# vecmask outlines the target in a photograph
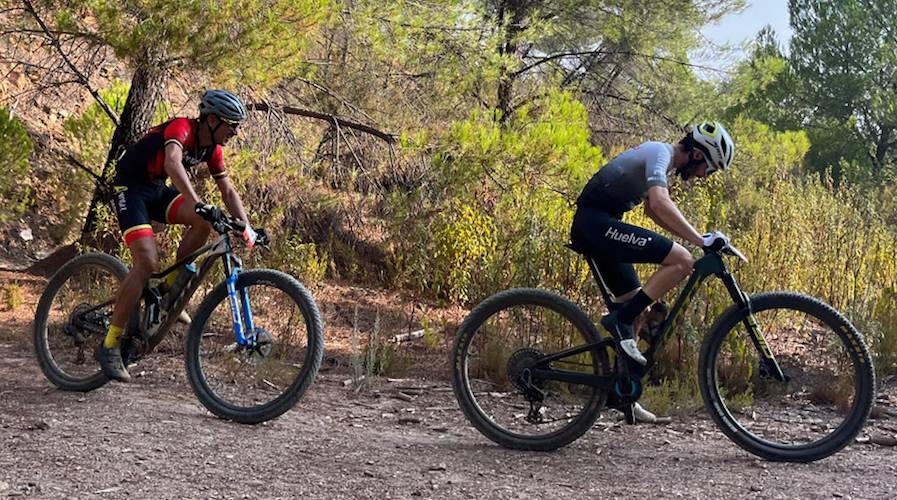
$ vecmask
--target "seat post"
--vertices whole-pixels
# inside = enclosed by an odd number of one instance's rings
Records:
[[[585,257],[592,275],[601,293],[608,311],[613,311],[619,305],[613,301],[610,292],[604,282],[593,258],[586,255]]]
[[[566,247],[583,256],[586,260],[593,278],[597,284],[608,311],[614,311],[620,304],[615,303],[612,299],[611,294],[604,282],[601,276],[593,257],[588,254],[587,249],[571,242],[565,245]]]

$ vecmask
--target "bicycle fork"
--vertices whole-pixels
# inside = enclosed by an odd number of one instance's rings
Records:
[[[781,382],[787,382],[787,377],[782,370],[766,340],[761,327],[754,315],[749,297],[739,287],[734,277],[727,270],[720,277],[737,305],[748,313],[742,322],[752,343],[760,356],[760,366],[761,374]]]
[[[238,293],[236,289],[236,282],[239,275],[240,267],[232,263],[230,259],[225,259],[225,268],[227,275],[226,282],[226,286],[232,313],[232,319],[233,327],[238,345],[243,346],[253,343],[257,340],[255,337],[255,327],[251,310],[249,294],[246,287],[242,288]],[[247,339],[247,334],[251,337]]]

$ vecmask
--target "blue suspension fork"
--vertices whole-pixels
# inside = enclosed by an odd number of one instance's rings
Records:
[[[240,272],[239,261],[226,253],[224,260],[226,275],[226,286],[231,308],[233,326],[237,341],[239,345],[244,346],[251,343],[255,343],[254,332],[255,330],[248,291],[245,287],[241,289],[238,297],[236,286],[236,282]],[[247,340],[246,332],[254,337]],[[242,329],[245,323],[246,330]]]

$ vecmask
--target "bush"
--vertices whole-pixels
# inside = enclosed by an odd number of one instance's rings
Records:
[[[508,126],[502,126],[494,115],[475,112],[466,120],[452,126],[440,140],[433,162],[433,177],[419,189],[409,193],[395,193],[389,201],[389,212],[394,215],[390,243],[398,281],[448,300],[473,303],[502,288],[543,284],[568,290],[582,282],[582,264],[562,245],[566,242],[573,211],[572,203],[581,187],[603,159],[600,148],[590,145],[586,109],[567,93],[553,93],[532,105],[521,108]]]
[[[30,189],[27,181],[30,169],[29,157],[31,153],[33,145],[25,127],[5,108],[0,108],[0,165],[3,165],[4,172],[0,179],[0,199],[4,200],[0,210],[0,222],[20,216],[26,207],[30,196]]]
[[[10,311],[14,311],[23,305],[23,296],[22,287],[14,282],[3,286],[0,290],[0,297],[2,297],[2,301],[0,303],[3,307],[3,309]]]

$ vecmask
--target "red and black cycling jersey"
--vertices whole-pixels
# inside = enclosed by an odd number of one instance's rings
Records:
[[[164,182],[167,177],[164,167],[165,147],[172,142],[179,144],[182,149],[182,163],[185,169],[189,169],[202,162],[206,163],[211,174],[216,179],[226,176],[221,145],[216,145],[205,147],[199,147],[197,130],[199,125],[198,119],[175,118],[152,128],[137,142],[128,148],[116,166],[115,184],[124,186],[138,183],[155,184]]]

